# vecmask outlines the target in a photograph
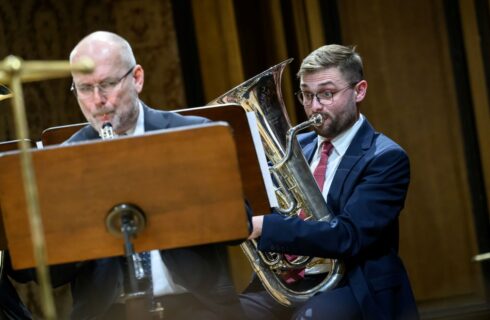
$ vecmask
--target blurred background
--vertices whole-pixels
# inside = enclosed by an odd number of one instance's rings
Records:
[[[309,52],[324,44],[335,43],[356,46],[364,61],[369,90],[361,109],[376,129],[388,135],[406,149],[411,159],[412,180],[405,208],[400,219],[400,252],[409,273],[419,308],[424,319],[490,319],[490,260],[473,263],[472,258],[477,254],[490,251],[490,230],[488,202],[490,193],[490,0],[134,0],[2,0],[0,7],[0,59],[14,54],[28,60],[66,60],[72,48],[83,37],[94,30],[106,30],[118,33],[129,41],[139,62],[146,71],[145,86],[141,97],[149,106],[169,110],[201,106],[271,66],[289,58],[295,58],[283,74],[282,89],[292,124],[305,120],[302,108],[292,96],[299,86],[295,75],[301,61]],[[70,91],[71,78],[24,84],[24,93],[31,139],[37,141],[45,128],[85,121]],[[13,118],[9,100],[0,101],[0,142],[15,139]],[[237,287],[244,288],[252,271],[238,250],[232,252],[231,262]],[[38,309],[31,286],[23,289],[23,295],[31,308]]]

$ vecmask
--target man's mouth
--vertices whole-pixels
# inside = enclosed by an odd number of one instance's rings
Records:
[[[110,120],[112,116],[112,112],[106,112],[102,113],[99,113],[95,115],[95,118],[97,118],[101,120],[99,121],[106,122]]]
[[[330,119],[329,115],[326,113],[315,113],[313,114],[312,114],[310,118],[314,117],[313,116],[318,114],[322,116],[323,123],[324,123],[329,119]]]

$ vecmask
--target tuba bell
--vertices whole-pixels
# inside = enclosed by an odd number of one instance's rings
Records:
[[[295,137],[298,131],[313,126],[320,125],[324,119],[319,115],[292,128],[288,118],[281,91],[281,81],[284,68],[294,59],[289,59],[268,69],[243,83],[209,103],[214,104],[235,103],[240,105],[248,112],[253,112],[256,118],[259,132],[266,156],[270,164],[269,169],[274,179],[277,197],[280,205],[275,210],[285,215],[296,215],[302,210],[306,215],[308,219],[329,222],[333,217],[311,172],[308,164]],[[308,257],[298,257],[291,261],[284,254],[264,252],[259,251],[256,240],[248,240],[241,244],[241,247],[263,285],[275,300],[285,306],[294,306],[305,301],[318,292],[334,288],[342,278],[344,271],[343,263],[334,259],[324,259]],[[299,290],[283,281],[283,275],[293,269],[300,269],[311,266],[319,261],[328,267],[328,271],[323,279],[309,288]]]

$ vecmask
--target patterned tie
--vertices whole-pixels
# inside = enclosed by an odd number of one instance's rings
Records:
[[[321,191],[323,190],[326,174],[328,158],[333,146],[329,141],[323,142],[320,156],[320,160],[317,166],[314,171],[313,175]],[[284,281],[289,284],[294,283],[304,278],[304,269],[302,268],[300,269],[293,269],[287,272],[283,277]],[[298,215],[303,221],[306,217],[305,211],[301,210]],[[294,260],[297,256],[293,255],[286,255],[286,260],[290,261]]]

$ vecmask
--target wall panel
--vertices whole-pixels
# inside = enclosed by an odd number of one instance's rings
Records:
[[[339,2],[339,11],[344,44],[355,44],[365,60],[366,77],[369,83],[368,97],[360,108],[377,129],[389,135],[406,149],[411,159],[412,179],[406,206],[401,217],[401,253],[410,275],[417,300],[422,312],[427,313],[446,308],[456,308],[484,302],[483,279],[479,265],[472,262],[471,257],[477,252],[472,209],[457,100],[446,28],[443,4],[441,0],[419,1],[371,1],[367,6],[365,1],[349,0]]]

